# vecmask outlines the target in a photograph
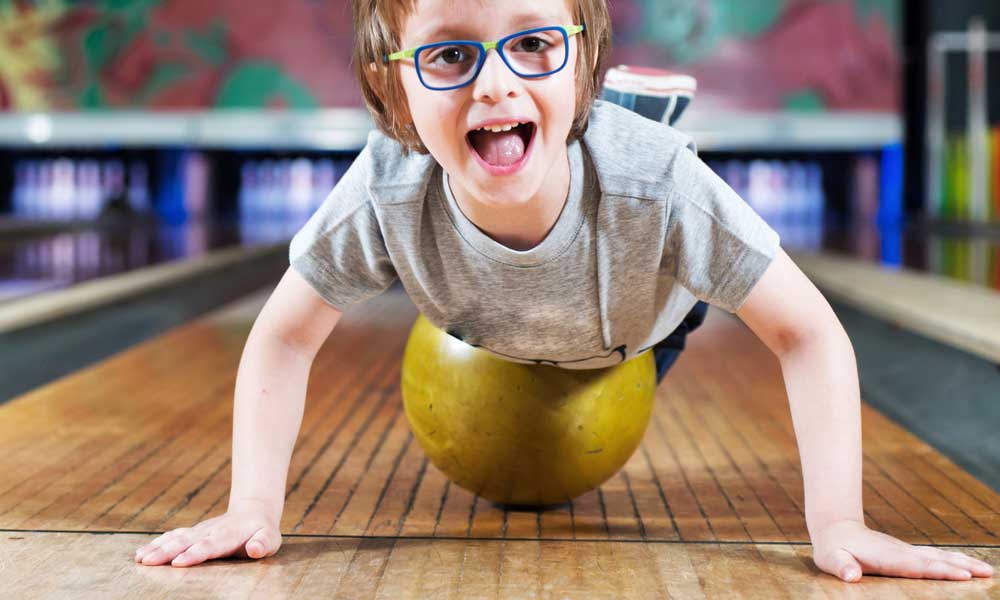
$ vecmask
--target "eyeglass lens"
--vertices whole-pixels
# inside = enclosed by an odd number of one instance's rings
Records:
[[[552,73],[563,67],[567,57],[566,39],[560,28],[529,33],[507,39],[498,49],[510,68],[520,76],[535,77]],[[423,83],[429,87],[444,88],[463,85],[475,78],[481,58],[482,47],[476,45],[454,43],[427,47],[417,54],[417,64]]]

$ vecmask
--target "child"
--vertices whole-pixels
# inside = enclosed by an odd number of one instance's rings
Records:
[[[866,573],[959,580],[991,575],[990,566],[959,553],[910,545],[865,527],[862,512],[859,390],[852,346],[830,307],[779,246],[778,235],[697,158],[689,138],[670,128],[594,98],[611,39],[606,0],[354,0],[357,73],[378,129],[321,208],[290,243],[290,266],[252,328],[238,371],[234,415],[232,488],[227,512],[194,526],[165,533],[135,554],[142,564],[192,565],[232,553],[261,559],[278,551],[287,469],[302,414],[309,368],[316,353],[347,307],[377,295],[398,278],[426,318],[459,338],[508,359],[577,369],[611,366],[658,345],[658,374],[661,378],[710,303],[737,314],[780,359],[801,455],[808,527],[818,568],[850,582]]]

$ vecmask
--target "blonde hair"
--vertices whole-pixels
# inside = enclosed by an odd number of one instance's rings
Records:
[[[411,121],[404,91],[396,63],[384,64],[383,56],[400,50],[400,34],[404,20],[414,10],[416,0],[353,0],[353,20],[356,37],[353,60],[353,67],[367,105],[377,126],[389,136],[399,141],[406,150],[427,153]],[[574,24],[583,24],[586,28],[579,40],[576,70],[576,112],[568,139],[579,138],[586,130],[591,106],[597,95],[611,43],[611,24],[606,0],[568,0],[576,4]]]

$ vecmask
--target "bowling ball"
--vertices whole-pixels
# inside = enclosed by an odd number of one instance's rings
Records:
[[[563,503],[602,484],[620,469],[640,444],[650,419],[657,385],[654,359],[650,350],[618,365],[599,369],[573,370],[547,365],[514,363],[470,345],[431,324],[423,315],[419,315],[409,335],[401,368],[401,388],[405,412],[412,431],[431,463],[460,487],[499,504],[537,506]]]

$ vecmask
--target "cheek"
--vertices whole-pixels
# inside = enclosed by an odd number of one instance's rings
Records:
[[[548,122],[556,126],[550,128],[555,137],[561,137],[568,133],[575,115],[576,103],[576,81],[574,72],[568,69],[558,74],[560,79],[550,81],[551,85],[547,91],[545,102]]]
[[[414,126],[426,146],[428,135],[433,136],[436,132],[436,128],[431,126],[439,118],[440,110],[436,103],[441,99],[433,96],[434,92],[425,88],[419,81],[415,73],[406,72],[401,75],[401,81],[406,97],[408,109]]]
[[[423,144],[440,163],[450,163],[448,156],[455,154],[454,146],[459,143],[464,149],[464,141],[460,140],[465,131],[458,131],[457,121],[461,104],[456,94],[448,94],[426,89],[419,81],[415,74],[404,74],[402,80],[413,124]]]

